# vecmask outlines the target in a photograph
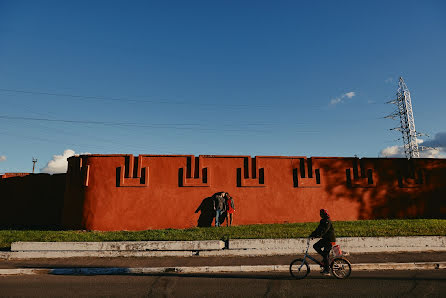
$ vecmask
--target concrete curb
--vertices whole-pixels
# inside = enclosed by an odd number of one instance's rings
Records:
[[[41,253],[43,257],[55,252],[66,258],[71,253],[75,256],[94,256],[94,254],[103,254],[111,256],[115,253],[120,256],[135,252],[143,256],[147,253],[157,253],[161,256],[190,255],[212,256],[217,255],[270,255],[299,254],[304,252],[306,248],[306,238],[297,238],[293,239],[229,239],[226,244],[220,240],[192,241],[124,241],[102,242],[15,242],[11,244],[11,252],[17,252],[17,256],[25,253],[34,254]],[[348,252],[373,253],[381,252],[385,253],[402,252],[446,251],[446,236],[411,236],[409,237],[338,237],[337,242],[343,250]],[[312,244],[317,240],[312,240]]]
[[[106,268],[45,268],[41,269],[37,268],[33,268],[25,269],[21,268],[17,269],[0,269],[0,276],[11,275],[34,275],[41,274],[64,275],[131,275],[150,274],[173,273],[226,273],[237,272],[241,273],[246,272],[289,272],[289,265],[242,265],[240,266],[213,266],[191,267],[157,267],[135,268],[120,268],[116,267]],[[352,264],[352,271],[368,271],[391,270],[433,270],[446,269],[446,262],[421,262],[417,263],[381,263],[359,264]],[[310,271],[320,271],[320,266],[311,264]]]
[[[389,252],[403,252],[426,251],[430,250],[435,251],[446,251],[446,236],[410,236],[406,237],[338,237],[337,242],[343,250],[351,253],[355,252],[366,253]],[[247,250],[289,250],[295,253],[301,253],[305,251],[307,238],[296,238],[294,239],[230,239],[228,245],[230,250],[238,250],[242,249]],[[314,240],[310,243],[312,244],[318,240]]]
[[[96,242],[13,242],[11,245],[11,251],[183,251],[206,250],[222,250],[225,246],[224,241],[218,240],[205,240],[201,241],[118,241]]]
[[[89,257],[103,258],[122,257],[205,257],[249,257],[297,255],[303,254],[303,252],[294,250],[286,249],[241,249],[237,250],[226,249],[222,250],[200,251],[28,251],[6,252],[0,253],[0,260],[40,259],[80,258]],[[391,250],[384,253],[409,252],[418,252],[418,250]],[[426,249],[422,252],[438,252],[443,250],[432,250]],[[344,255],[349,255],[349,252],[344,251]]]
[[[18,251],[16,252],[10,252],[4,253],[0,255],[0,259],[12,260],[17,259],[25,259],[48,258],[67,258],[90,257],[98,257],[102,258],[117,257],[191,257],[198,254],[193,251]]]
[[[303,254],[306,248],[306,238],[298,238],[296,239],[230,239],[226,244],[221,240],[198,241],[126,241],[104,242],[14,242],[11,246],[11,252],[0,252],[0,259],[19,259],[52,258],[93,257],[164,257],[168,256],[181,257],[188,257],[199,256],[203,257],[226,256],[259,256],[290,255]],[[339,237],[337,241],[344,252],[352,253],[356,252],[365,253],[375,253],[380,252],[384,253],[407,252],[446,251],[446,236],[414,236],[412,237]]]

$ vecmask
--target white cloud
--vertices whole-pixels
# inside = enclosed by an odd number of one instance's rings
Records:
[[[356,95],[355,92],[348,92],[344,94],[343,97],[346,97],[351,98],[355,96]]]
[[[445,155],[442,151],[433,149],[428,149],[426,150],[420,151],[420,157],[427,158],[446,158],[446,153]]]
[[[431,147],[436,149],[430,149],[420,150],[420,157],[425,158],[446,158],[446,132],[436,133],[434,140],[424,141],[422,139],[418,139],[419,146]],[[380,156],[385,157],[405,157],[404,148],[401,146],[391,146],[384,149],[380,151]]]
[[[341,98],[334,98],[336,99],[332,99],[330,102],[330,104],[335,105],[333,104],[337,104],[343,101],[342,100]]]
[[[7,159],[6,156],[2,155],[0,155],[0,162],[5,161]]]
[[[405,157],[403,148],[401,147],[403,146],[398,146],[394,145],[396,146],[391,146],[384,149],[380,151],[380,156],[385,157]]]
[[[343,98],[344,98],[348,97],[346,98],[350,99],[356,95],[356,93],[352,91],[343,94],[339,97],[337,97],[333,99],[331,99],[330,104],[333,105],[344,102]]]
[[[68,149],[64,151],[62,155],[53,155],[53,159],[49,161],[45,167],[40,170],[43,173],[55,174],[56,173],[66,173],[67,171],[67,158],[72,157],[70,156],[76,155],[74,151],[70,149]]]
[[[394,77],[390,77],[386,79],[385,82],[386,83],[392,83],[394,79],[392,78]]]

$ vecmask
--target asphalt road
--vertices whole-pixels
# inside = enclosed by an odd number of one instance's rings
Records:
[[[0,296],[37,296],[41,297],[60,296],[90,296],[149,297],[262,297],[335,296],[394,296],[417,297],[427,296],[436,297],[446,296],[446,270],[437,270],[435,271],[393,271],[353,272],[350,278],[346,280],[338,280],[332,277],[325,277],[316,272],[312,273],[304,280],[293,280],[287,273],[229,274],[168,274],[121,276],[117,275],[101,276],[66,276],[44,275],[18,276],[0,276]]]
[[[0,268],[56,268],[79,267],[160,267],[203,266],[227,266],[250,265],[288,265],[293,260],[298,257],[303,257],[302,253],[297,255],[273,256],[243,257],[245,256],[229,257],[129,257],[99,258],[95,257],[75,258],[39,259],[9,260],[0,260]],[[405,253],[353,253],[347,257],[351,263],[355,264],[362,263],[378,263],[397,262],[401,263],[410,262],[446,262],[446,252],[407,252]],[[321,259],[321,257],[313,254],[312,256]]]

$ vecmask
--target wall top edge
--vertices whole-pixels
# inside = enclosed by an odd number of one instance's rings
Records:
[[[323,159],[332,159],[345,160],[349,159],[380,160],[408,160],[405,158],[400,158],[394,157],[390,158],[384,157],[364,157],[360,158],[356,157],[322,156],[309,156],[311,157],[303,156],[266,156],[236,155],[199,155],[197,157],[208,158],[261,158],[284,159]],[[81,158],[95,157],[93,158],[103,157],[124,157],[132,155],[136,157],[138,156],[145,157],[184,157],[197,156],[192,154],[170,154],[172,155],[164,154],[141,154],[137,155],[133,154],[85,154],[81,155],[76,155],[68,158],[83,157]],[[427,161],[427,160],[431,161],[435,160],[442,161],[446,161],[446,159],[442,158],[417,158],[412,161],[420,160]]]
[[[124,157],[132,155],[136,157],[136,156],[149,157],[189,157],[191,156],[207,158],[244,158],[249,157],[254,158],[252,157],[263,158],[276,158],[281,159],[279,158],[287,159],[291,158],[295,159],[306,158],[316,158],[321,159],[325,158],[330,159],[334,158],[339,159],[351,159],[356,157],[319,157],[315,156],[311,157],[303,156],[268,156],[260,155],[262,156],[242,155],[204,155],[182,154],[175,154],[167,155],[169,154],[162,155],[164,154],[84,154],[80,155],[76,155],[69,158],[76,157]]]
[[[10,172],[6,173],[0,174],[0,179],[13,178],[20,178],[28,176],[50,176],[64,174],[66,173],[30,173],[32,172],[26,173],[21,173]]]

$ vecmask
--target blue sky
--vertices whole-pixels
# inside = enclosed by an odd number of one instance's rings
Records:
[[[401,144],[399,133],[388,131],[400,123],[381,118],[391,113],[394,107],[384,102],[394,98],[399,76],[403,76],[411,92],[416,128],[432,137],[424,138],[442,149],[446,147],[446,102],[443,90],[446,82],[446,1],[106,1],[0,1],[0,172],[29,172],[32,168],[32,157],[38,158],[37,168],[43,170],[56,155],[79,153],[194,154],[345,156],[377,157],[383,149]],[[434,155],[443,157],[444,151],[440,150]]]

